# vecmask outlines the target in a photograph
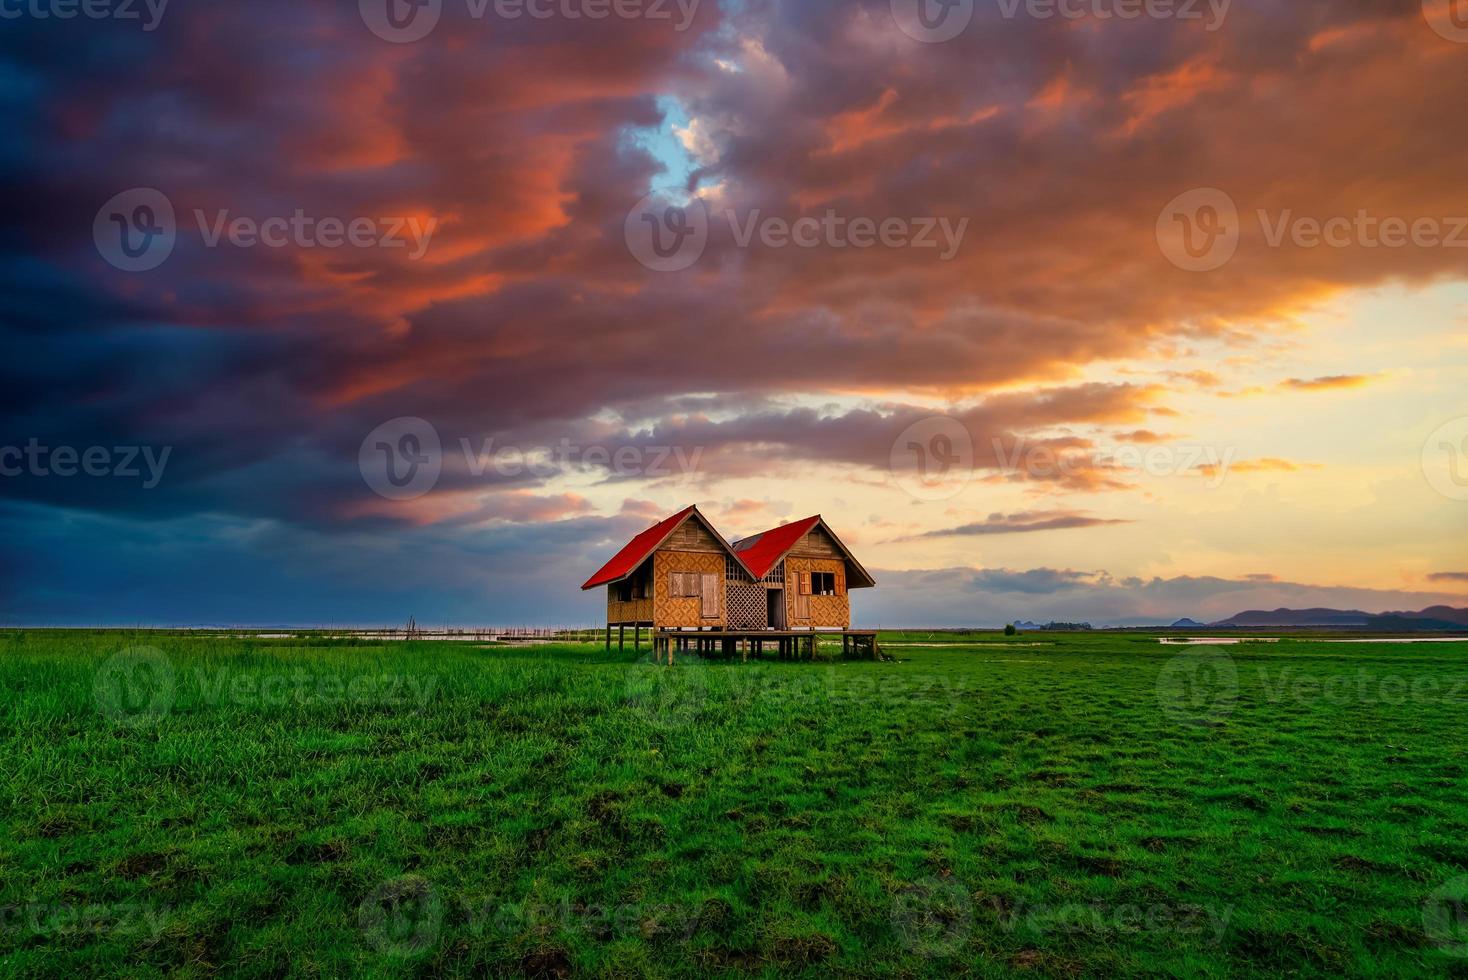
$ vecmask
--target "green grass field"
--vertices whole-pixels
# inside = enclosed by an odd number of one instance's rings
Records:
[[[884,636],[893,663],[682,664],[662,669],[590,646],[528,648],[15,632],[0,635],[3,838],[0,843],[0,972],[7,976],[803,975],[1468,974],[1468,728],[1468,643],[1404,646],[1307,642],[1181,650],[1140,635]]]

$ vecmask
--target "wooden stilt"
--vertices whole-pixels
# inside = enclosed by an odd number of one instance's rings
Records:
[[[661,663],[665,653],[669,667],[675,663],[677,651],[693,654],[705,659],[738,660],[741,664],[765,659],[766,647],[773,647],[773,655],[781,661],[818,661],[821,656],[822,633],[816,630],[727,630],[722,628],[681,631],[648,624],[647,638],[655,663]],[[875,634],[870,631],[852,631],[848,629],[830,635],[833,650],[838,637],[842,660],[881,659]],[[618,650],[626,650],[628,626],[631,626],[633,650],[639,653],[643,650],[643,623],[607,623],[603,637],[604,647],[610,651],[615,625]]]

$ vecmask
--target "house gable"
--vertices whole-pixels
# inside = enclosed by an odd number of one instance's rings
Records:
[[[654,553],[666,550],[713,552],[732,557],[737,563],[740,559],[696,507],[692,506],[654,525],[636,536],[581,587],[583,591],[621,581],[638,571]]]
[[[669,550],[691,552],[712,552],[723,554],[728,550],[728,546],[709,529],[703,522],[690,520],[680,525],[662,544],[657,550]]]

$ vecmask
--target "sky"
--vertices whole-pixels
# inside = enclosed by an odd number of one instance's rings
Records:
[[[731,539],[819,512],[879,582],[853,598],[859,626],[959,626],[1062,619],[1114,624],[1220,619],[1245,609],[1326,606],[1379,612],[1468,603],[1468,135],[1468,5],[1459,0],[797,0],[153,0],[149,3],[27,1],[0,10],[0,624],[76,625],[593,625],[605,599],[578,586],[636,532],[692,503]]]

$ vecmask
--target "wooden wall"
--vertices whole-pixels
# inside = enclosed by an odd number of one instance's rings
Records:
[[[791,550],[791,556],[803,557],[843,558],[842,554],[823,527],[817,526],[804,536]]]
[[[788,623],[792,628],[850,628],[850,605],[846,587],[845,559],[796,556],[793,552],[786,560],[785,575],[786,579],[785,592]],[[801,574],[815,571],[835,573],[837,595],[831,596],[808,595],[810,616],[805,618],[796,617]]]
[[[723,551],[714,550],[682,551],[664,549],[654,554],[653,590],[655,607],[653,619],[657,626],[665,628],[723,627],[726,621],[725,564]],[[703,613],[703,601],[701,597],[676,598],[670,595],[669,575],[674,572],[690,572],[715,576],[718,607],[718,618],[704,618]]]
[[[612,625],[654,622],[654,598],[649,598],[627,602],[619,602],[612,598],[618,586],[614,585],[608,589],[608,623]]]
[[[715,552],[722,555],[724,550],[720,543],[710,535],[703,525],[696,520],[689,519],[673,533],[662,546],[662,550],[688,552]]]

